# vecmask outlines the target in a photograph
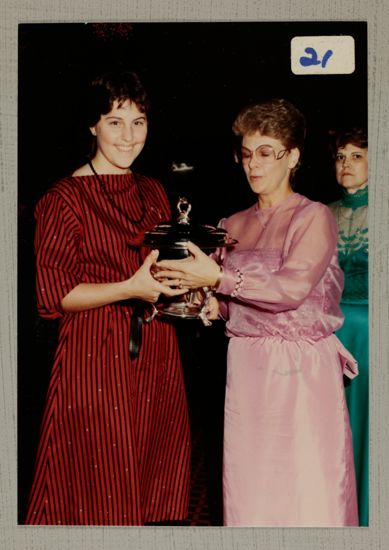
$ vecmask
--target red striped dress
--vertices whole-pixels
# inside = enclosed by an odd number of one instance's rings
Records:
[[[135,360],[129,357],[130,321],[133,306],[112,304],[76,313],[64,313],[60,304],[62,298],[79,283],[100,283],[120,281],[130,277],[141,264],[139,251],[128,246],[128,241],[141,231],[149,229],[163,219],[169,219],[168,201],[160,184],[152,178],[128,174],[99,176],[119,209],[112,205],[95,176],[70,177],[58,182],[37,204],[35,245],[37,265],[37,295],[39,315],[48,318],[60,318],[59,340],[49,383],[34,476],[25,524],[100,525],[141,525],[147,523],[186,518],[189,496],[190,444],[188,413],[179,353],[174,328],[166,321],[158,319],[143,325],[142,343],[139,355]]]

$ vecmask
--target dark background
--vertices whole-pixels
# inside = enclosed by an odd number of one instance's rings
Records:
[[[307,140],[296,182],[296,190],[312,199],[327,203],[338,198],[340,193],[334,177],[328,134],[331,129],[350,124],[367,124],[367,26],[364,22],[296,23],[233,22],[219,23],[24,24],[19,26],[19,122],[18,175],[19,186],[18,293],[18,427],[19,521],[23,521],[28,491],[30,486],[40,420],[56,338],[57,323],[40,320],[36,315],[33,254],[34,210],[37,201],[54,182],[84,163],[89,151],[89,134],[83,116],[85,83],[94,72],[120,64],[138,72],[150,93],[152,102],[148,141],[140,157],[134,164],[134,170],[158,177],[164,185],[174,209],[178,196],[187,196],[192,203],[192,219],[204,223],[216,224],[220,218],[252,204],[256,198],[251,192],[241,169],[233,160],[231,126],[238,111],[249,102],[272,97],[288,98],[305,114],[307,122]],[[214,525],[220,524],[221,472],[221,453],[225,367],[223,327],[218,321],[210,328],[204,328],[195,321],[182,321],[176,323],[181,345],[191,417],[203,429],[209,477],[209,491]],[[356,50],[356,71],[350,75],[309,76],[293,75],[290,69],[290,42],[293,36],[350,35],[354,37]],[[191,172],[175,173],[171,171],[172,162],[185,162],[195,168]]]

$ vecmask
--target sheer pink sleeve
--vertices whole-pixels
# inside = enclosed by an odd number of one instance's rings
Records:
[[[296,309],[312,291],[321,279],[330,263],[332,257],[336,254],[337,230],[333,216],[327,207],[319,203],[313,203],[311,208],[297,218],[290,227],[285,245],[286,252],[279,269],[272,272],[267,266],[259,262],[249,262],[245,265],[234,265],[234,259],[227,258],[224,264],[224,275],[221,283],[218,288],[218,293],[232,297],[240,301],[274,312]]]
[[[224,321],[228,320],[229,315],[228,314],[228,297],[219,294],[217,297],[219,305],[219,317]],[[216,261],[220,265],[223,263],[225,254],[225,248],[218,248],[210,254],[210,257]],[[225,218],[223,218],[218,222],[218,227],[225,228],[224,225]]]

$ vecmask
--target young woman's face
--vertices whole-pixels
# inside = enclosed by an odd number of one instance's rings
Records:
[[[255,132],[254,134],[246,135],[242,137],[241,152],[243,168],[253,192],[268,200],[273,203],[283,199],[291,191],[290,182],[290,175],[291,169],[295,167],[299,159],[299,153],[298,149],[285,150],[286,148],[280,140],[264,135],[259,132]]]
[[[97,144],[97,150],[93,162],[96,170],[100,173],[126,173],[143,148],[147,134],[147,120],[146,115],[139,110],[135,103],[127,99],[119,108],[117,100],[114,100],[112,111],[101,116],[99,121],[94,127],[90,128],[92,134],[96,136]]]
[[[350,143],[343,147],[338,148],[335,163],[337,182],[349,192],[353,194],[360,189],[366,187],[368,180],[368,148],[361,148]]]

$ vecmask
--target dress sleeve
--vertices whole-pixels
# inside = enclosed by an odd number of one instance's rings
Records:
[[[218,288],[218,292],[263,309],[275,312],[297,309],[319,282],[329,265],[334,254],[336,254],[337,232],[336,224],[331,212],[326,206],[316,203],[315,207],[295,221],[288,250],[278,270],[272,271],[265,265],[259,262],[249,265],[246,270],[233,265],[231,261],[226,261],[224,267],[224,275],[221,283]]]
[[[34,247],[36,259],[36,285],[38,314],[44,318],[55,319],[64,315],[61,305],[61,300],[75,287],[81,282],[81,267],[79,261],[79,247],[80,235],[79,222],[73,211],[62,197],[58,193],[48,192],[39,202],[35,210],[36,226]]]
[[[229,297],[224,295],[218,294],[217,296],[219,307],[219,318],[223,320],[223,321],[227,321],[229,317],[229,312],[228,307]],[[222,265],[224,260],[225,252],[225,248],[218,248],[213,252],[209,256],[220,265]],[[218,222],[218,227],[225,229],[225,219],[227,218],[223,218]]]

